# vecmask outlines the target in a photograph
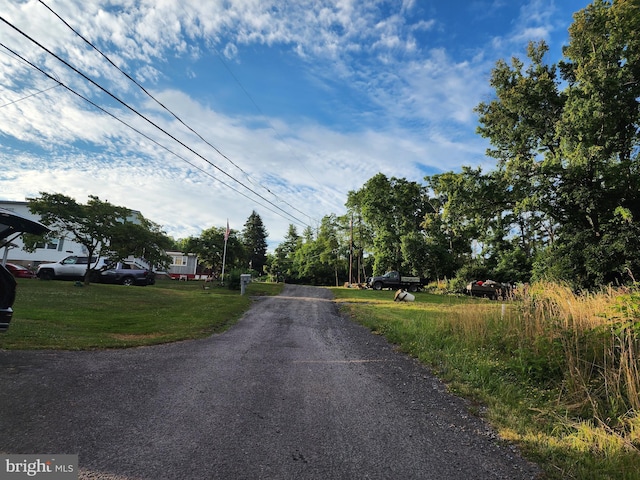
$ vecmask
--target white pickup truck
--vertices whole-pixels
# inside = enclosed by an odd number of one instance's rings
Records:
[[[86,273],[89,259],[87,256],[78,256],[72,255],[54,263],[47,263],[39,265],[36,273],[37,277],[43,280],[62,279],[83,279]],[[106,268],[108,264],[108,259],[103,257],[92,257],[90,267],[94,270],[100,270]]]

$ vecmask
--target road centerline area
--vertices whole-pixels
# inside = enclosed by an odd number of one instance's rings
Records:
[[[539,470],[522,459],[514,448],[498,440],[494,432],[481,420],[469,414],[466,403],[448,394],[445,387],[415,360],[395,350],[385,339],[341,316],[327,289],[287,285],[282,296],[259,299],[237,324],[225,333],[200,340],[135,349],[80,352],[38,352],[0,351],[0,433],[0,452],[27,453],[54,452],[79,455],[80,478],[133,479],[518,479],[534,479]]]

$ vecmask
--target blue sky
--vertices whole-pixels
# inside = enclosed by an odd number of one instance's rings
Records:
[[[0,96],[0,200],[23,200],[42,191],[63,193],[84,202],[89,194],[137,210],[178,239],[197,234],[212,226],[240,229],[253,210],[260,214],[268,231],[271,249],[281,240],[292,222],[301,234],[306,225],[316,227],[323,215],[344,213],[347,193],[360,187],[377,172],[421,182],[425,175],[460,169],[463,164],[491,169],[494,163],[484,155],[488,142],[476,135],[477,119],[472,109],[492,95],[487,79],[497,60],[524,56],[528,41],[544,40],[551,46],[548,62],[558,62],[574,14],[590,2],[571,0],[403,0],[288,0],[106,0],[0,0]],[[149,92],[151,99],[55,16],[44,3]],[[21,34],[20,30],[133,108],[126,108]],[[21,56],[110,113],[105,114],[14,55]]]

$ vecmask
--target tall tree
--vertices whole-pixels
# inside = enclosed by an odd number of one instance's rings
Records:
[[[271,274],[284,281],[295,281],[298,275],[293,267],[295,254],[302,243],[302,239],[298,234],[295,225],[290,224],[284,240],[275,250],[274,260],[271,266]]]
[[[560,65],[563,77],[568,83],[566,103],[558,127],[559,134],[562,139],[562,158],[555,157],[553,167],[563,173],[563,179],[557,191],[558,212],[562,212],[562,242],[559,250],[564,255],[570,253],[575,258],[574,266],[584,278],[587,285],[619,278],[627,268],[635,272],[640,268],[640,65],[640,2],[631,0],[619,0],[612,2],[597,1],[575,15],[575,20],[569,30],[570,40],[563,53],[567,60]]]
[[[528,67],[515,58],[510,65],[499,61],[490,80],[497,96],[493,101],[478,105],[481,126],[479,132],[490,139],[493,147],[488,153],[499,160],[499,171],[516,198],[513,211],[538,230],[537,239],[546,242],[543,255],[538,255],[534,268],[536,275],[550,275],[572,281],[583,286],[591,286],[621,278],[626,270],[640,271],[640,107],[640,41],[637,33],[640,29],[640,4],[635,0],[597,1],[575,14],[563,60],[558,67],[542,62],[548,48],[542,43],[530,45]]]
[[[78,203],[75,199],[62,194],[41,192],[39,197],[30,199],[28,206],[31,212],[40,215],[41,222],[51,228],[51,235],[69,238],[86,249],[88,257],[102,256],[117,260],[133,255],[138,255],[155,264],[165,264],[167,259],[163,249],[171,242],[159,227],[138,214],[125,207],[116,206],[95,196],[89,196],[87,204]],[[85,276],[85,283],[89,284],[91,264],[89,262]],[[36,245],[26,242],[25,246],[32,249]]]
[[[263,273],[263,268],[266,262],[267,256],[267,240],[268,234],[260,216],[253,210],[244,225],[242,233],[242,242],[245,247],[248,257],[248,261],[250,268],[261,274]]]
[[[305,237],[303,243],[296,251],[293,267],[297,273],[300,282],[316,285],[335,285],[347,279],[348,244],[340,241],[342,227],[341,227],[335,215],[328,215],[322,219],[316,235],[312,235],[311,229],[305,229]]]
[[[388,270],[400,270],[404,261],[402,247],[402,238],[416,231],[420,231],[422,221],[427,210],[426,197],[426,191],[424,187],[415,182],[411,182],[403,178],[387,178],[384,174],[379,173],[367,181],[360,190],[348,192],[347,208],[361,213],[363,219],[372,227],[374,234],[373,248],[375,259],[374,269],[376,273],[383,273]]]

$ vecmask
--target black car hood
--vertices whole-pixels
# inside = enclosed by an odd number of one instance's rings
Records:
[[[6,238],[15,233],[24,232],[38,235],[42,235],[50,231],[50,229],[38,222],[31,220],[13,212],[0,207],[0,240]]]

